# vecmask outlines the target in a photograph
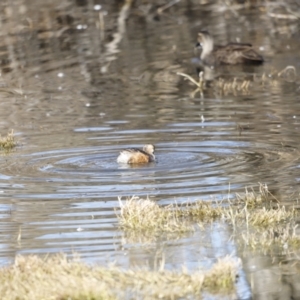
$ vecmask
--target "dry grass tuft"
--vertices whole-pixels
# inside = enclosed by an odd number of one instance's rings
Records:
[[[263,227],[272,226],[279,223],[286,221],[288,221],[294,217],[295,216],[295,212],[296,211],[292,210],[287,211],[284,206],[280,207],[279,205],[278,208],[269,210],[265,208],[255,210],[250,212],[245,210],[245,212],[247,215],[247,219],[252,226],[258,226]]]
[[[244,224],[248,226],[246,227],[252,226],[264,228],[280,224],[281,223],[287,222],[292,220],[296,214],[296,211],[292,209],[287,211],[284,206],[279,206],[275,209],[257,208],[248,210],[247,205],[243,209],[239,210],[232,207],[223,210],[223,217],[228,221],[235,227],[240,224]]]
[[[0,148],[1,148],[6,151],[9,151],[14,148],[17,144],[15,140],[14,133],[14,131],[12,130],[9,132],[8,132],[7,136],[3,137],[0,134]]]
[[[223,290],[225,292],[230,290],[234,290],[234,285],[236,281],[237,277],[237,271],[240,266],[240,261],[234,260],[228,256],[218,260],[216,264],[207,272],[203,283],[204,287],[211,293],[219,293]]]
[[[185,203],[180,205],[174,204],[165,207],[161,207],[155,202],[148,199],[141,199],[137,197],[133,197],[123,202],[119,199],[121,210],[118,216],[120,227],[135,240],[139,240],[139,236],[143,236],[142,242],[154,240],[158,236],[165,234],[175,234],[176,238],[180,234],[194,231],[193,223],[203,224],[203,222],[211,222],[221,218],[232,224],[235,228],[239,224],[244,224],[259,227],[265,227],[272,226],[289,221],[296,216],[296,212],[294,209],[286,210],[285,206],[274,206],[273,202],[274,198],[268,190],[266,186],[261,185],[259,193],[246,191],[245,195],[237,195],[234,204],[228,202],[226,206],[210,202],[200,201],[189,203]]]
[[[89,267],[81,263],[75,261],[69,262],[65,256],[59,255],[44,260],[36,256],[17,256],[14,265],[0,269],[1,281],[6,283],[0,285],[0,292],[2,300],[20,299],[25,300],[36,300],[45,299],[54,300],[58,299],[62,300],[73,299],[117,299],[109,289],[106,283],[100,280],[103,270],[96,272]],[[108,280],[108,275],[106,280]]]
[[[174,299],[192,297],[201,298],[202,291],[209,291],[230,293],[234,292],[234,284],[237,274],[239,265],[233,259],[225,258],[220,260],[213,266],[211,270],[205,271],[187,272],[186,270],[174,271],[163,270],[155,271],[139,269],[135,270],[124,270],[114,267],[107,268],[98,266],[90,267],[83,263],[77,260],[68,260],[64,255],[57,255],[43,259],[36,256],[17,256],[14,265],[0,269],[1,280],[4,284],[0,285],[0,289],[1,299],[6,300],[18,299],[27,300],[38,300],[42,299],[49,300],[64,300],[71,299],[80,300],[103,299],[107,300],[114,299]]]
[[[254,191],[248,191],[248,189],[247,188],[245,194],[237,194],[236,197],[238,201],[238,203],[243,203],[247,204],[247,207],[252,208],[258,207],[259,206],[263,203],[263,199],[261,194],[258,194]]]
[[[300,243],[300,236],[296,234],[296,227],[298,226],[291,227],[289,223],[285,226],[277,226],[263,231],[259,230],[251,233],[247,232],[242,234],[242,238],[244,243],[252,250],[258,251],[262,251],[265,253],[269,252],[272,248],[273,252],[276,248],[276,250],[279,254],[286,253],[290,249],[299,249]]]
[[[293,226],[297,212],[294,208],[288,209],[278,204],[274,205],[274,200],[277,201],[275,197],[270,193],[266,185],[260,185],[259,192],[245,190],[247,192],[243,195],[237,195],[236,199],[221,203],[199,201],[191,203],[184,203],[180,205],[174,204],[165,207],[161,207],[155,202],[134,197],[125,201],[124,204],[120,199],[121,211],[118,216],[120,228],[124,230],[125,236],[125,243],[151,243],[159,239],[176,239],[180,238],[187,233],[194,232],[196,223],[201,229],[205,223],[218,221],[222,220],[233,227],[235,233],[245,236],[249,236],[250,232],[258,232],[257,241],[255,236],[251,236],[251,241],[246,242],[253,249],[260,244],[262,247],[269,248],[273,245],[282,249],[287,246],[294,247],[300,244],[300,239],[295,233],[295,229],[293,234],[286,230],[282,231],[285,225]],[[277,240],[269,233],[275,228],[278,228]],[[246,231],[247,235],[242,231]]]
[[[223,208],[219,205],[215,205],[201,201],[193,203],[185,203],[180,205],[174,204],[164,207],[160,207],[157,203],[148,199],[141,199],[137,197],[133,197],[126,200],[124,203],[119,199],[121,210],[118,216],[120,228],[125,231],[125,243],[150,243],[154,241],[158,238],[171,239],[179,238],[183,235],[195,231],[194,225],[195,221],[199,226],[203,225],[203,222],[210,222],[221,217],[223,214]]]
[[[278,202],[278,200],[272,195],[268,189],[267,185],[259,183],[259,190],[260,191],[256,192],[252,188],[250,192],[247,187],[244,194],[236,194],[237,203],[240,204],[244,204],[249,208],[255,208],[260,207],[263,205],[270,204],[274,201]]]
[[[188,221],[181,218],[178,214],[174,213],[176,210],[176,206],[172,205],[165,207],[161,207],[156,203],[148,199],[141,199],[137,197],[132,197],[123,203],[119,197],[119,202],[121,207],[121,211],[118,216],[119,222],[121,228],[128,231],[128,230],[143,233],[147,233],[153,235],[160,234],[161,232],[174,233],[178,233],[189,232],[194,230],[193,226]]]
[[[210,202],[198,201],[194,203],[189,203],[183,204],[179,206],[177,211],[175,212],[179,215],[185,217],[190,217],[194,220],[203,222],[204,221],[212,221],[219,218],[223,215],[223,210],[225,209],[218,204],[214,204]]]

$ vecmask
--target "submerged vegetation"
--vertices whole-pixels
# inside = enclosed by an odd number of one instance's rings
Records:
[[[108,267],[95,266],[91,267],[81,262],[77,259],[69,260],[64,255],[57,255],[43,259],[36,256],[17,256],[14,265],[0,269],[1,281],[6,283],[0,285],[1,299],[6,300],[18,299],[27,300],[54,300],[58,299],[62,300],[75,299],[82,300],[101,299],[105,300],[116,299],[174,299],[190,297],[200,298],[203,291],[211,293],[224,293],[229,294],[234,292],[234,285],[239,267],[239,262],[229,257],[218,260],[208,271],[201,271],[189,272],[185,270],[172,271],[166,270],[162,267],[158,270],[138,269],[123,270],[114,266]]]

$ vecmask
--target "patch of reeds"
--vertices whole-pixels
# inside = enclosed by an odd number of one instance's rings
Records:
[[[2,150],[9,151],[14,148],[17,144],[15,139],[14,132],[12,129],[7,135],[3,137],[0,134],[0,147]]]
[[[95,266],[91,267],[76,259],[68,260],[64,255],[56,255],[43,259],[36,256],[17,256],[13,265],[1,268],[0,273],[1,283],[0,288],[1,300],[19,299],[26,300],[38,300],[42,299],[49,300],[82,300],[101,299],[105,300],[118,299],[174,299],[201,298],[201,293],[205,292],[224,293],[229,294],[234,292],[234,285],[240,263],[227,256],[217,261],[210,270],[190,272],[186,270],[165,270],[162,266],[159,271],[144,269],[135,269],[123,270],[114,266],[108,267]]]

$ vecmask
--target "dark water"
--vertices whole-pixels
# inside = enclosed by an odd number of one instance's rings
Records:
[[[221,3],[202,4],[197,1],[181,1],[158,17],[144,11],[148,6],[137,5],[131,9],[127,22],[119,18],[123,6],[104,1],[100,10],[93,1],[24,1],[2,1],[0,5],[0,59],[1,66],[0,111],[2,136],[13,127],[20,145],[11,155],[1,157],[0,186],[1,196],[0,255],[2,264],[12,260],[19,253],[79,252],[85,260],[103,263],[115,261],[122,266],[142,265],[146,261],[152,266],[157,253],[165,252],[166,268],[179,268],[184,264],[190,269],[212,264],[216,258],[230,254],[240,257],[229,228],[217,224],[204,231],[198,231],[175,241],[162,241],[149,246],[137,247],[127,242],[122,232],[118,231],[115,209],[119,207],[118,197],[126,198],[134,195],[155,200],[161,205],[206,199],[222,200],[261,182],[281,201],[290,205],[299,194],[299,147],[300,109],[299,94],[300,82],[297,76],[278,77],[274,74],[288,66],[294,66],[299,71],[299,41],[298,25],[292,20],[274,20],[265,12],[256,8],[230,9]],[[253,43],[266,59],[266,64],[254,68],[236,67],[221,67],[217,75],[229,81],[236,77],[253,81],[247,91],[225,91],[209,87],[201,94],[191,95],[195,87],[175,73],[181,71],[196,78],[195,68],[191,63],[197,31],[204,28],[209,30],[220,43],[239,40]],[[155,143],[157,163],[136,167],[117,165],[116,158],[121,148],[128,147],[140,147],[148,143]],[[256,292],[242,271],[238,286],[240,298],[246,299]],[[272,264],[264,257],[258,267],[269,273]],[[243,268],[245,273],[252,275],[255,257],[249,268]]]

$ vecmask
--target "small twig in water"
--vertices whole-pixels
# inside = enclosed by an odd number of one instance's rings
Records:
[[[175,74],[182,76],[186,78],[196,85],[198,88],[202,88],[203,84],[203,80],[202,83],[199,79],[199,82],[195,81],[192,77],[187,74],[179,72],[178,72]],[[199,77],[200,79],[200,75],[199,73]],[[200,73],[202,73],[201,71]],[[202,77],[203,79],[203,76]]]

